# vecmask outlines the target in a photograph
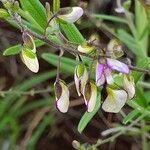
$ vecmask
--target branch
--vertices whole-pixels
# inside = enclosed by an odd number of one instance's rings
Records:
[[[74,49],[64,45],[58,45],[55,43],[54,43],[51,41],[46,37],[42,35],[40,35],[28,29],[22,24],[21,19],[18,18],[18,14],[14,13],[12,15],[13,18],[20,27],[21,27],[22,31],[24,31],[24,30],[28,32],[29,34],[38,39],[44,42],[48,45],[54,48],[55,49],[59,50],[62,49],[65,51],[69,52],[68,53],[85,56],[92,59],[92,60],[94,59],[98,59],[100,57],[109,57],[111,56],[103,55],[99,54],[97,57],[89,55],[89,54],[82,53],[78,51],[77,52],[77,47]],[[145,73],[150,75],[150,70],[145,69],[136,67],[131,65],[128,65],[128,67],[132,70]]]

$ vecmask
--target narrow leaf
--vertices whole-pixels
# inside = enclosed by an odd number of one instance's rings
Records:
[[[139,113],[139,111],[135,109],[136,110],[131,111],[123,120],[123,124],[126,124],[133,120]]]
[[[87,112],[85,113],[80,120],[80,121],[78,125],[78,130],[81,134],[83,131],[86,127],[90,121],[94,116],[96,114],[100,107],[101,101],[101,96],[100,94],[97,98],[96,105],[93,112],[89,112],[91,113]]]

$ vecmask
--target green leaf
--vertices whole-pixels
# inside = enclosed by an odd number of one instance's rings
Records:
[[[148,103],[146,99],[143,94],[143,92],[138,88],[140,87],[136,87],[136,94],[135,101],[141,106],[146,108],[148,105]]]
[[[143,55],[147,56],[148,42],[148,22],[146,13],[144,8],[140,2],[139,0],[135,0],[135,22],[136,26],[137,34],[138,41],[137,41],[141,51],[143,54]]]
[[[29,29],[31,25],[32,26],[38,30],[38,32],[36,31],[38,33],[42,34],[44,31],[44,30],[32,16],[31,17],[32,13],[31,15],[28,11],[22,11],[24,10],[20,9],[19,8],[18,13],[24,20],[23,24],[24,22],[25,24],[25,25],[29,26]],[[34,29],[33,31],[35,31]]]
[[[97,19],[108,20],[109,21],[122,23],[126,23],[128,22],[124,19],[120,17],[113,16],[101,14],[92,14],[91,17]]]
[[[6,49],[3,53],[4,56],[7,56],[19,54],[21,50],[21,44],[19,44],[14,46],[13,46]],[[44,42],[37,40],[35,40],[35,43],[36,47],[40,47],[40,46],[44,45]]]
[[[135,109],[136,110],[131,111],[123,120],[123,124],[126,124],[132,121],[140,112],[139,111]]]
[[[96,105],[93,111],[93,112],[88,113],[90,112],[85,112],[85,113],[80,120],[79,124],[78,125],[78,129],[79,133],[82,133],[83,131],[86,127],[90,121],[94,116],[96,114],[100,107],[101,101],[101,96],[99,93],[99,96],[97,98]]]
[[[71,58],[61,57],[61,67],[60,67],[62,72],[66,73],[70,73],[73,74],[74,73],[74,69],[77,63],[76,60],[70,59]],[[42,58],[52,65],[56,66],[57,68],[58,62],[58,55],[53,54],[49,53],[44,53],[43,55],[42,53]]]
[[[7,48],[3,53],[4,56],[16,55],[16,54],[20,53],[21,49],[21,44],[17,45]]]
[[[13,90],[20,91],[25,91],[41,83],[42,82],[43,82],[48,79],[54,77],[56,75],[56,71],[54,69],[54,71],[42,73],[37,75],[35,75],[29,78],[23,82],[21,82],[21,84],[15,87]],[[3,115],[5,111],[9,111],[7,110],[18,97],[20,95],[16,95],[15,93],[13,94],[11,94],[7,96],[2,100],[4,101],[0,101],[0,117],[2,117],[2,115]]]
[[[54,122],[55,118],[54,117],[54,113],[52,112],[47,115],[45,115],[43,119],[39,124],[36,131],[33,133],[31,137],[26,146],[26,149],[29,150],[34,150],[35,148],[35,146],[38,140],[41,136],[47,126],[51,126]]]
[[[53,11],[54,13],[58,11],[60,8],[60,0],[53,0]]]
[[[85,40],[81,33],[79,31],[74,24],[72,24],[65,22],[65,23],[61,21],[58,23],[60,23],[60,27],[62,31],[65,35],[69,41],[79,44],[81,44],[85,42]]]
[[[45,28],[47,24],[47,20],[45,10],[43,6],[40,2],[39,0],[19,0],[23,9],[24,10],[29,12],[30,14],[42,28]]]
[[[150,58],[142,58],[138,57],[138,60],[137,67],[145,69],[148,68],[148,67],[150,63]],[[134,71],[136,72],[132,72],[132,76],[134,77],[135,83],[139,81],[140,79],[144,74],[145,73]]]
[[[120,40],[121,41],[135,54],[138,56],[141,56],[141,53],[136,41],[135,40],[131,35],[124,30],[122,29],[118,29],[117,31],[118,37]]]

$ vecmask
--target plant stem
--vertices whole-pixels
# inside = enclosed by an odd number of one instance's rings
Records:
[[[97,58],[97,60],[100,56],[105,57],[109,57],[111,56],[102,55],[98,54],[100,55],[96,57],[94,55],[94,57],[88,54],[77,51],[77,48],[75,49],[68,47],[62,44],[63,45],[58,45],[55,43],[54,43],[48,39],[44,36],[38,34],[28,29],[26,29],[26,28],[18,18],[18,14],[15,13],[15,15],[13,12],[12,16],[13,18],[16,22],[21,28],[22,31],[26,30],[29,34],[38,39],[44,42],[48,45],[56,49],[60,49],[61,51],[61,49],[68,52],[72,54],[73,53],[77,55],[80,55],[85,56],[92,59]],[[130,69],[135,71],[142,72],[146,73],[150,75],[150,70],[142,69],[144,68],[139,68],[134,66],[128,65]]]

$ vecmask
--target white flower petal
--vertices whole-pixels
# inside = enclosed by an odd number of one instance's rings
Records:
[[[134,97],[135,93],[135,87],[134,78],[130,76],[124,75],[124,76],[123,80],[124,78],[123,82],[123,86],[126,91],[128,94],[128,98],[131,99]]]
[[[129,72],[129,67],[125,64],[117,60],[109,58],[107,58],[107,64],[111,69],[116,70],[122,73],[128,74]]]
[[[57,16],[60,18],[70,23],[73,23],[77,21],[83,14],[83,9],[80,7],[72,7],[72,11],[68,14]]]
[[[77,49],[79,52],[88,54],[92,52],[94,49],[94,47],[89,46],[85,44],[86,45],[79,45]]]
[[[125,11],[123,7],[117,7],[119,8],[115,8],[115,11],[118,13],[125,13]]]
[[[31,58],[27,56],[26,55],[22,49],[21,56],[22,60],[24,63],[32,72],[37,73],[39,70],[39,63],[37,57],[33,58]]]
[[[81,96],[82,92],[83,94],[83,89],[84,89],[86,82],[87,84],[88,77],[88,73],[86,67],[85,68],[84,64],[81,64],[77,65],[75,69],[74,76],[75,84],[78,95]],[[78,68],[81,72],[80,76],[79,77],[77,72],[79,71],[77,70]],[[82,71],[79,69],[84,69]]]
[[[87,106],[87,110],[88,112],[92,112],[94,109],[96,104],[97,94],[97,86],[96,88],[95,84],[91,83],[91,88],[92,92],[91,95],[92,93],[90,100],[88,102]]]
[[[67,86],[62,82],[60,80],[60,86],[61,84],[62,91],[61,95],[59,99],[56,98],[56,106],[60,112],[65,113],[68,111],[69,105],[69,90]]]
[[[110,89],[111,91],[112,92],[108,92],[108,95],[106,99],[102,105],[102,109],[107,112],[116,113],[118,113],[125,104],[127,99],[127,93],[123,90],[114,90]]]
[[[106,68],[104,71],[105,77],[108,84],[113,84],[114,81],[112,76],[111,71],[109,68]]]
[[[96,104],[97,94],[97,88],[95,84],[91,82],[86,84],[89,84],[90,88],[87,88],[91,91],[86,90],[86,87],[85,87],[83,96],[84,96],[85,103],[87,106],[87,110],[88,112],[92,112],[94,109]],[[89,96],[86,96],[87,95]]]

